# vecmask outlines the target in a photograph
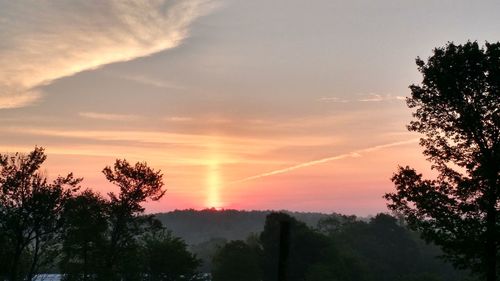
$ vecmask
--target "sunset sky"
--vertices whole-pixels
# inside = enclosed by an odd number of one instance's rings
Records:
[[[414,62],[417,56],[427,59],[433,48],[451,41],[462,43],[471,40],[496,42],[500,40],[500,1],[426,0],[413,1],[391,0],[244,0],[124,1],[0,0],[0,153],[29,152],[35,145],[45,147],[49,158],[44,168],[50,178],[70,171],[85,179],[83,185],[104,193],[116,190],[106,182],[101,170],[118,158],[145,162],[163,171],[167,192],[161,201],[147,204],[148,213],[189,208],[282,209],[370,215],[386,210],[383,194],[394,189],[390,178],[399,165],[410,165],[423,171],[429,170],[418,144],[419,136],[406,131],[405,126],[412,118],[403,98],[409,95],[408,85],[421,81]]]

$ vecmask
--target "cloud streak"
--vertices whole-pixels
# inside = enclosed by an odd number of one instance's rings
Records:
[[[407,97],[403,96],[399,96],[397,95],[387,94],[383,95],[375,93],[370,93],[368,94],[359,94],[360,97],[356,99],[348,99],[337,97],[323,97],[318,99],[318,101],[322,102],[335,103],[340,103],[361,102],[373,102],[396,101],[405,101]]]
[[[34,102],[40,98],[39,87],[48,84],[57,79],[75,74],[82,71],[94,69],[106,64],[135,59],[178,46],[188,35],[188,29],[193,20],[209,11],[213,6],[209,0],[179,0],[175,1],[157,0],[150,1],[130,0],[125,1],[119,0],[101,1],[97,0],[53,1],[36,1],[24,0],[16,1],[0,0],[0,36],[2,40],[0,47],[0,108],[13,108],[25,106]]]
[[[161,80],[155,79],[142,75],[126,75],[114,74],[110,73],[110,75],[111,75],[118,78],[130,81],[144,85],[158,88],[167,89],[172,89],[183,90],[186,88],[185,87],[177,85],[173,83],[166,82]]]
[[[107,113],[87,112],[80,112],[79,115],[80,116],[85,118],[101,120],[110,121],[130,121],[139,120],[140,116],[136,115],[126,114],[117,114]]]
[[[206,149],[211,147],[216,143],[224,144],[224,149],[229,153],[238,153],[251,151],[264,153],[276,148],[288,145],[294,145],[300,143],[305,143],[312,146],[329,144],[332,139],[321,137],[311,137],[303,136],[279,138],[279,137],[270,138],[222,136],[216,135],[162,132],[163,131],[142,131],[120,130],[81,130],[30,128],[8,127],[6,128],[0,128],[0,132],[8,134],[17,134],[29,136],[42,136],[58,138],[70,138],[76,140],[90,140],[104,142],[114,142],[132,145],[151,144],[181,146]]]
[[[386,101],[399,100],[403,101],[407,99],[403,96],[396,96],[389,94],[384,95],[373,93],[371,93],[366,96],[366,97],[358,99],[358,101],[363,102],[379,102]]]
[[[338,160],[349,158],[361,157],[362,153],[366,153],[376,151],[382,149],[398,146],[414,143],[418,143],[419,139],[410,139],[410,140],[395,142],[390,143],[371,147],[355,151],[334,156],[306,162],[302,163],[292,166],[286,168],[274,170],[269,172],[263,173],[238,180],[231,182],[231,184],[240,183],[246,182],[262,178],[285,173],[291,172],[295,170],[312,166]]]

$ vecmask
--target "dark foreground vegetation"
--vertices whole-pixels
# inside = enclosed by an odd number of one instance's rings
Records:
[[[461,45],[448,44],[443,48],[437,48],[427,62],[417,58],[417,65],[424,78],[421,85],[412,85],[408,105],[415,110],[409,130],[424,134],[420,144],[439,177],[430,181],[410,167],[401,167],[392,179],[397,190],[385,195],[389,207],[398,217],[380,214],[366,222],[340,214],[318,218],[316,225],[305,215],[308,225],[285,213],[268,213],[262,230],[242,240],[214,239],[191,247],[192,251],[200,254],[205,263],[189,251],[184,240],[173,236],[156,217],[144,215],[142,203],[147,200],[158,200],[164,195],[162,174],[143,163],[130,164],[124,160],[117,160],[113,167],[105,167],[103,172],[107,180],[119,187],[119,194],[111,193],[104,197],[80,186],[81,180],[70,174],[49,181],[39,169],[47,157],[41,147],[28,154],[0,155],[0,279],[13,281],[32,280],[40,272],[59,272],[64,280],[169,280],[258,281],[382,280],[386,281],[449,280],[499,280],[500,241],[500,43],[479,46],[475,41]],[[461,271],[457,271],[436,258],[439,254]],[[204,270],[212,273],[212,277],[199,273]],[[191,236],[190,240],[199,242],[201,237]]]
[[[198,277],[196,270],[200,262],[194,255],[187,251],[184,241],[171,235],[158,220],[144,214],[144,209],[141,205],[146,199],[159,200],[164,193],[161,173],[150,168],[144,163],[129,164],[126,160],[117,160],[113,167],[106,167],[103,172],[108,181],[118,186],[121,191],[117,194],[111,193],[105,198],[88,189],[82,190],[79,185],[81,180],[70,174],[50,182],[39,170],[46,157],[42,148],[37,148],[27,155],[0,155],[0,278],[4,280],[32,280],[39,272],[61,272],[64,280],[194,280]]]
[[[356,220],[356,217],[335,215],[320,220],[316,228],[312,228],[285,213],[272,213],[267,216],[263,232],[250,237],[244,241],[240,240],[230,241],[219,247],[213,259],[212,272],[214,281],[236,280],[251,281],[263,280],[268,281],[278,280],[280,241],[280,231],[284,221],[289,227],[289,243],[284,271],[285,280],[293,281],[304,280],[318,281],[323,280],[399,280],[403,281],[424,280],[469,280],[466,273],[458,271],[435,257],[441,253],[439,249],[420,240],[417,234],[408,230],[394,217],[381,213],[367,222]]]
[[[181,235],[186,234],[190,237],[198,229],[213,235],[205,237],[206,241],[199,243],[197,239],[190,247],[191,251],[204,261],[200,271],[213,273],[213,280],[277,280],[277,261],[279,250],[280,223],[285,221],[290,223],[290,247],[287,268],[288,280],[469,280],[467,272],[457,270],[437,257],[443,254],[436,246],[423,242],[417,233],[407,229],[403,221],[387,214],[380,214],[370,219],[334,214],[329,215],[317,213],[278,213],[267,211],[205,210],[201,211],[185,210],[156,215],[159,219],[167,223],[174,233]],[[300,220],[307,217],[308,224]]]
[[[410,227],[420,232],[423,238],[440,246],[445,254],[445,258],[459,268],[467,268],[488,281],[500,280],[500,43],[486,43],[484,47],[480,47],[477,42],[468,42],[463,45],[448,44],[444,47],[435,49],[433,55],[426,62],[418,58],[416,62],[423,79],[421,85],[410,85],[411,97],[407,98],[407,105],[414,110],[414,120],[408,125],[408,129],[423,135],[420,142],[424,149],[424,154],[438,175],[435,179],[427,179],[411,167],[400,167],[398,171],[392,178],[397,191],[385,195],[390,209],[404,217]]]

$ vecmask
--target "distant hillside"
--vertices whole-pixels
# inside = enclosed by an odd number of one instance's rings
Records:
[[[442,255],[441,249],[432,244],[428,244],[416,233],[399,224],[398,219],[388,215],[381,214],[370,219],[366,218],[358,218],[354,221],[344,217],[339,220],[331,220],[329,224],[323,225],[323,233],[310,228],[297,237],[297,241],[306,245],[295,244],[294,251],[304,251],[310,253],[308,247],[317,247],[326,241],[330,241],[329,247],[319,249],[314,253],[323,255],[331,250],[331,256],[321,261],[322,266],[316,268],[320,274],[326,269],[333,268],[340,269],[334,273],[352,277],[344,280],[372,280],[371,276],[376,276],[375,280],[441,280],[445,281],[466,280],[466,272],[455,270],[451,265],[435,258]],[[273,211],[248,211],[207,209],[202,211],[190,210],[180,210],[155,215],[161,222],[177,236],[183,238],[189,245],[189,251],[196,255],[202,262],[199,271],[205,273],[211,273],[214,268],[214,258],[222,247],[230,240],[246,240],[252,234],[260,235],[263,230],[266,216]],[[330,217],[341,216],[336,214],[289,212],[284,211],[298,220],[304,222],[312,228],[316,228],[319,220]],[[316,275],[322,277],[314,280],[332,280],[331,275]],[[257,243],[255,237],[249,240],[248,244]],[[334,223],[344,221],[345,225]],[[307,237],[313,240],[303,240]]]
[[[189,245],[198,244],[216,238],[222,238],[229,240],[245,239],[252,233],[260,233],[263,229],[266,216],[273,211],[251,211],[223,210],[207,209],[198,211],[190,209],[188,210],[178,210],[166,213],[162,213],[156,214],[156,217],[170,230],[177,236],[182,237]],[[330,215],[321,213],[287,212],[299,220],[304,222],[312,227],[316,227],[318,221]]]

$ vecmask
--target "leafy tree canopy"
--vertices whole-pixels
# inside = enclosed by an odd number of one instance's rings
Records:
[[[245,281],[257,281],[262,280],[261,265],[260,257],[261,253],[260,248],[248,244],[240,240],[235,240],[226,244],[218,250],[214,258],[214,268],[212,272],[213,281],[230,281],[234,280]]]
[[[26,279],[30,280],[39,269],[49,265],[58,253],[58,235],[63,225],[62,215],[65,202],[78,190],[81,179],[74,178],[72,174],[57,177],[51,183],[39,169],[46,159],[43,148],[36,147],[33,151],[27,154],[0,155],[0,227],[1,241],[7,246],[1,250],[5,258],[0,258],[4,263],[0,264],[0,273],[7,275],[10,281],[14,281]]]
[[[499,265],[500,213],[499,199],[500,192],[500,43],[488,44],[481,48],[476,41],[461,45],[450,43],[443,47],[435,49],[432,56],[426,61],[417,58],[416,63],[423,76],[422,84],[410,86],[412,96],[407,99],[408,106],[414,110],[414,120],[409,124],[408,129],[423,134],[420,144],[424,147],[424,152],[433,167],[439,174],[437,178],[432,180],[425,179],[411,167],[401,167],[392,179],[396,187],[396,192],[385,195],[389,208],[402,215],[414,229],[419,230],[425,239],[441,246],[445,253],[445,257],[461,268],[469,268],[485,276],[490,281],[496,280]]]

